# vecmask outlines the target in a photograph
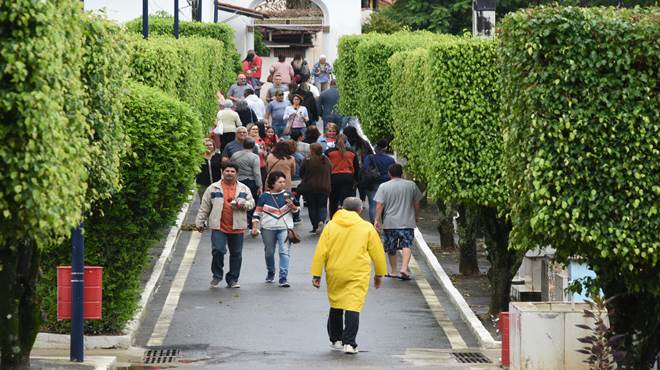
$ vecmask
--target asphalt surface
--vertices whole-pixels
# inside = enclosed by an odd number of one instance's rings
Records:
[[[401,281],[384,278],[382,287],[376,291],[371,284],[366,303],[360,316],[360,328],[357,338],[359,355],[347,355],[330,349],[326,331],[326,321],[329,308],[324,283],[321,289],[312,288],[309,271],[314,250],[318,237],[307,232],[311,229],[306,213],[302,212],[303,223],[296,227],[303,239],[302,243],[292,246],[289,275],[290,289],[264,283],[266,272],[263,245],[260,238],[245,237],[239,290],[226,288],[223,282],[219,288],[210,289],[211,274],[210,269],[211,251],[210,232],[203,233],[195,259],[188,275],[162,347],[171,347],[180,350],[180,356],[172,366],[219,369],[325,369],[341,367],[351,369],[396,369],[411,368],[464,369],[471,367],[452,360],[450,343],[429,308],[415,281]],[[137,336],[136,345],[147,346],[191,236],[191,232],[182,231],[160,286],[147,309],[147,315]],[[422,277],[427,279],[466,343],[470,346],[476,346],[476,342],[443,295],[421,258],[417,258]],[[196,200],[189,210],[185,223],[192,223],[198,207]],[[225,258],[225,267],[228,267],[228,254]]]

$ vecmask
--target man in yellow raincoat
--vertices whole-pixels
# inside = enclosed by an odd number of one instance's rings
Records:
[[[322,232],[313,258],[311,271],[314,287],[319,288],[323,269],[325,265],[328,299],[331,306],[327,324],[328,333],[332,348],[348,354],[358,353],[356,340],[359,324],[359,313],[362,308],[367,294],[370,277],[372,259],[375,267],[374,288],[379,289],[382,275],[387,272],[384,251],[379,235],[372,225],[360,217],[362,203],[359,198],[349,197],[344,200],[343,209],[338,211]]]

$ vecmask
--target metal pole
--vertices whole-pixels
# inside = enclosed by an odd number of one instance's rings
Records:
[[[202,13],[203,15],[202,8],[203,0],[198,0],[198,21],[202,22]]]
[[[84,362],[84,307],[83,303],[84,299],[84,238],[82,234],[83,226],[82,222],[74,231],[72,237],[72,261],[71,284],[72,293],[71,322],[70,356],[70,360],[76,362]]]
[[[179,0],[174,0],[174,34],[175,38],[179,39]]]
[[[214,23],[217,23],[218,21],[218,6],[219,0],[215,0],[213,1],[214,7]]]
[[[143,0],[143,11],[142,16],[143,20],[142,29],[143,36],[146,40],[147,39],[149,34],[149,29],[148,8],[148,0]]]

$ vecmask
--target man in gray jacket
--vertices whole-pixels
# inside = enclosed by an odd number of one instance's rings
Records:
[[[246,138],[243,143],[243,150],[234,153],[231,157],[230,162],[234,164],[238,167],[238,173],[237,178],[239,182],[245,185],[249,188],[254,199],[257,199],[263,189],[259,156],[253,152],[255,145],[255,141],[249,138]],[[252,225],[253,210],[249,210],[247,213],[247,225]]]
[[[196,219],[196,227],[200,232],[204,229],[204,224],[208,219],[208,225],[212,232],[211,236],[212,246],[212,262],[211,267],[213,278],[210,284],[212,288],[216,288],[223,279],[224,258],[228,247],[230,255],[229,260],[229,271],[226,275],[225,279],[229,288],[241,288],[238,282],[242,261],[242,253],[244,232],[247,227],[247,212],[255,207],[255,202],[250,190],[246,185],[237,181],[238,167],[232,163],[224,165],[221,180],[211,184],[204,193]]]

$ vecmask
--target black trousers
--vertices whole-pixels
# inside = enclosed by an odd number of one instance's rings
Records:
[[[241,182],[249,188],[252,196],[255,201],[255,205],[258,198],[257,195],[257,191],[258,189],[257,184],[255,180],[249,180],[245,179],[240,181]],[[252,221],[254,212],[254,208],[251,210],[247,211],[247,216],[248,228],[249,230],[252,226]]]
[[[333,343],[341,340],[344,345],[349,344],[357,348],[356,338],[359,326],[359,312],[338,309],[330,307],[330,310],[327,325],[327,329],[330,341]]]
[[[326,221],[327,211],[327,204],[328,196],[323,193],[305,193],[304,195],[305,201],[308,206],[308,212],[310,221],[312,225],[313,230],[317,229],[319,222],[323,221],[324,222]]]
[[[329,202],[330,219],[342,204],[345,198],[355,196],[354,183],[354,179],[353,174],[346,174],[340,173],[340,174],[331,174],[331,190]]]

